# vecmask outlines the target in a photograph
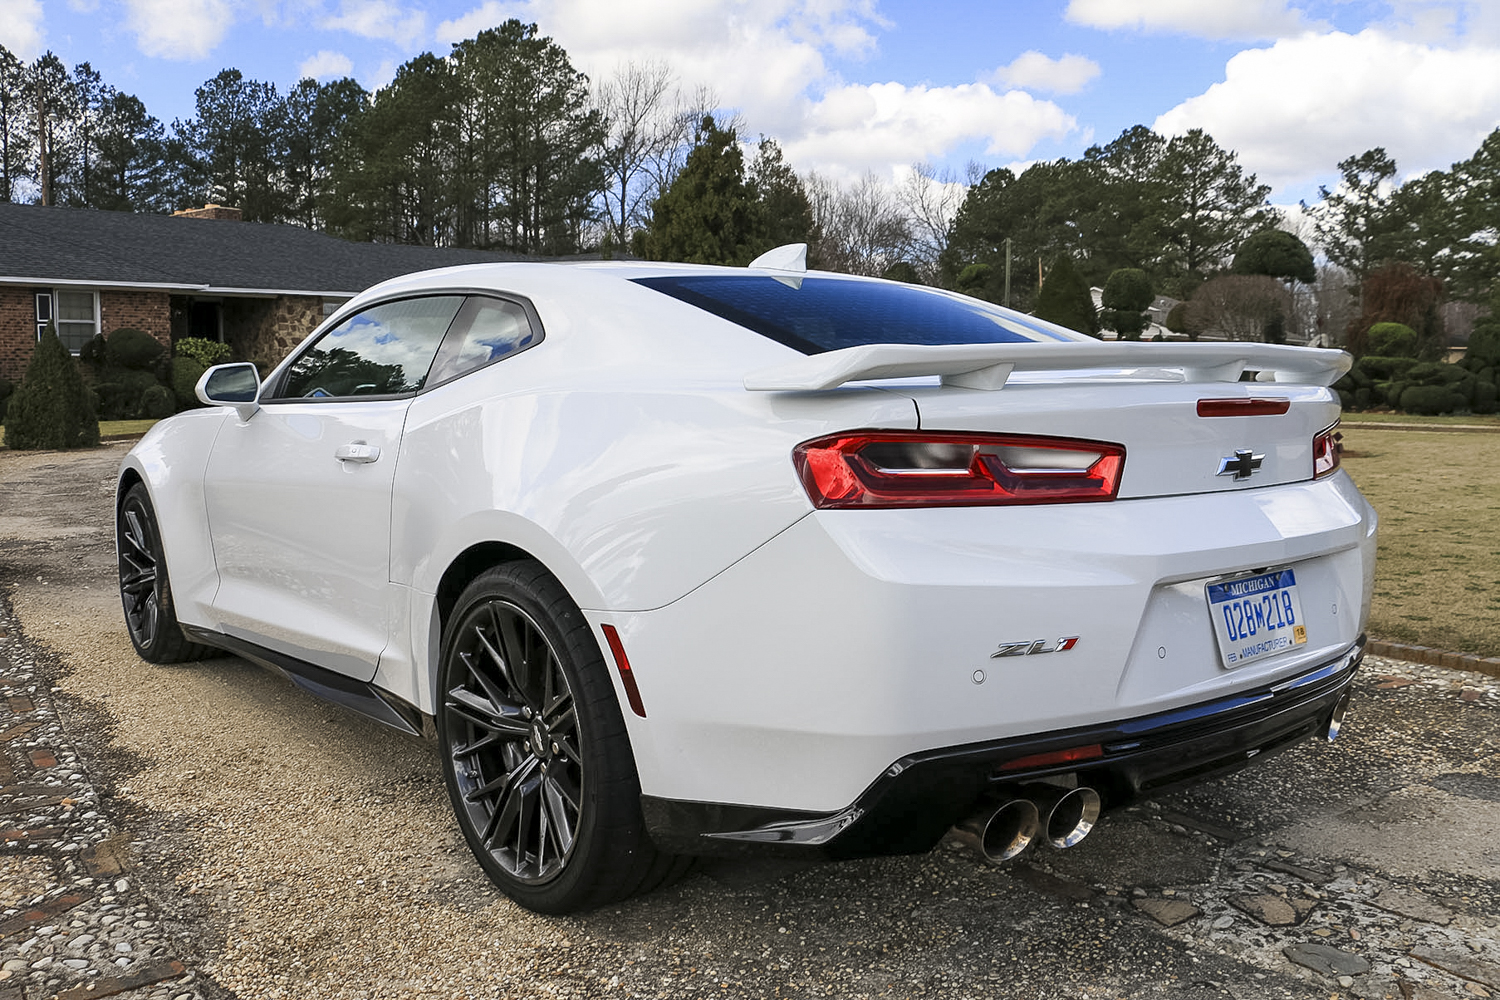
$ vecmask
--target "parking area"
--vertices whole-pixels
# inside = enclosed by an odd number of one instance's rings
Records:
[[[233,657],[163,668],[142,663],[129,647],[115,591],[110,499],[123,444],[76,454],[0,452],[0,961],[0,1000],[121,996],[134,998],[625,997],[1240,998],[1470,998],[1500,994],[1500,680],[1368,657],[1340,740],[1301,746],[1243,773],[1105,817],[1092,836],[1070,852],[1033,852],[1011,868],[987,867],[954,841],[925,856],[824,865],[708,861],[667,891],[577,918],[538,918],[490,890],[450,818],[434,748],[317,701],[279,678]]]

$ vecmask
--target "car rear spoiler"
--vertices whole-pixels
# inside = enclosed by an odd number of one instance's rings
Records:
[[[1339,350],[1239,342],[1213,343],[1058,342],[1042,343],[1010,343],[932,346],[873,344],[822,353],[746,374],[744,388],[753,391],[811,391],[831,389],[852,381],[941,375],[943,384],[985,390],[1000,390],[1013,372],[1057,372],[1099,369],[1164,378],[1178,371],[1185,382],[1236,382],[1246,370],[1256,372],[1258,381],[1329,386],[1351,368],[1352,356]]]

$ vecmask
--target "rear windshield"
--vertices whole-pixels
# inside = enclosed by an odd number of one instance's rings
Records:
[[[867,344],[935,345],[1028,342],[1073,339],[984,302],[903,284],[808,276],[798,286],[770,276],[747,274],[646,277],[633,280],[810,355]]]

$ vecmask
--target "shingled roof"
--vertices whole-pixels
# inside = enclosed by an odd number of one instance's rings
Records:
[[[390,277],[437,267],[525,259],[520,255],[501,252],[346,241],[297,226],[0,203],[0,284],[86,284],[97,287],[142,287],[204,294],[267,293],[349,296]]]

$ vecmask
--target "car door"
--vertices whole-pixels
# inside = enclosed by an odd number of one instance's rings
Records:
[[[462,295],[436,295],[385,302],[353,314],[311,343],[262,390],[260,408],[248,421],[230,420],[218,438],[206,469],[205,492],[211,536],[220,579],[213,605],[222,632],[362,680],[372,679],[390,634],[390,623],[405,612],[389,579],[391,498],[402,429],[413,396],[422,388],[443,337],[463,302]]]

